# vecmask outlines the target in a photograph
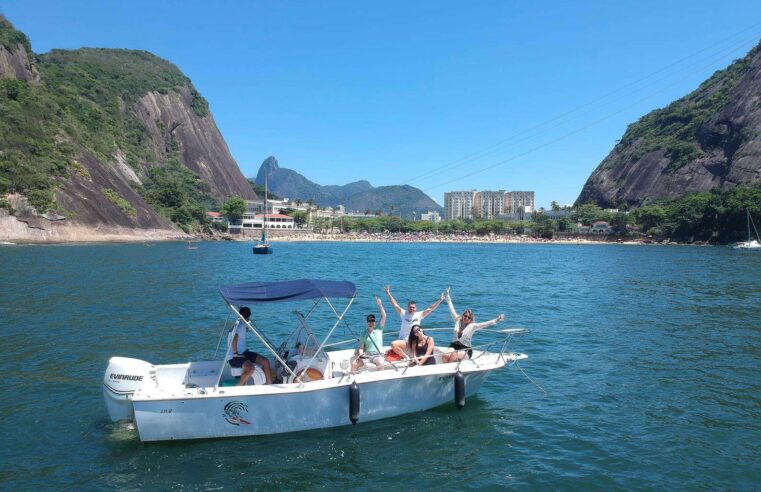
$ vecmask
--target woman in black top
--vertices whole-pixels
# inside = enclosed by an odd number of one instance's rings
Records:
[[[414,353],[415,358],[410,363],[410,365],[428,365],[435,364],[435,360],[432,354],[435,346],[435,343],[433,337],[427,336],[423,333],[421,326],[416,324],[412,326],[408,340],[408,345]]]

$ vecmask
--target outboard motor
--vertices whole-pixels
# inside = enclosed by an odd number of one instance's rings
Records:
[[[147,362],[137,359],[121,357],[112,357],[105,372],[103,382],[103,392],[107,410],[112,421],[131,420],[135,417],[131,400],[134,393],[137,389],[158,387],[157,372],[155,366]]]

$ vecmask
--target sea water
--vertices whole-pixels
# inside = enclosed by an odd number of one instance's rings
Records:
[[[0,403],[0,487],[4,489],[163,489],[188,490],[311,489],[448,489],[516,486],[529,489],[760,488],[761,477],[761,253],[717,247],[567,245],[278,243],[272,256],[252,256],[250,243],[208,242],[191,251],[182,243],[163,243],[0,247],[0,374],[4,375]],[[365,314],[377,312],[372,295],[380,295],[388,312],[386,343],[399,328],[399,319],[382,291],[387,284],[401,304],[413,298],[423,310],[450,286],[456,309],[472,308],[481,322],[505,312],[505,327],[527,327],[531,332],[513,339],[511,348],[530,355],[521,365],[496,372],[459,413],[453,405],[358,426],[271,436],[141,444],[133,425],[109,423],[100,387],[109,356],[122,355],[160,364],[213,358],[228,313],[216,287],[237,282],[299,278],[349,279],[358,285],[358,297],[348,316],[350,328],[338,328],[339,339],[362,327]],[[254,307],[254,321],[275,341],[296,328],[293,310],[308,311],[309,302]],[[425,321],[427,327],[452,327],[445,304]],[[315,330],[325,334],[329,317],[322,311],[312,318]],[[431,332],[440,346],[450,342],[444,332]]]

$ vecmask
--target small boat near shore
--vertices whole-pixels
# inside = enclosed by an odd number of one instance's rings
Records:
[[[264,435],[341,426],[387,418],[428,409],[454,402],[460,409],[493,372],[528,357],[507,350],[511,338],[525,329],[480,330],[491,340],[472,349],[472,358],[450,363],[441,363],[441,354],[434,353],[437,364],[418,366],[405,361],[391,362],[381,370],[351,371],[351,361],[359,336],[332,343],[331,338],[338,326],[347,326],[345,318],[357,295],[355,284],[347,281],[301,279],[281,282],[254,282],[220,287],[219,291],[232,313],[261,343],[269,353],[275,375],[273,384],[264,384],[264,375],[259,367],[254,374],[255,385],[237,386],[236,374],[225,359],[162,365],[125,357],[111,357],[103,379],[103,394],[111,421],[134,421],[141,441],[151,441]],[[306,314],[295,311],[298,326],[295,331],[278,345],[271,343],[262,329],[240,315],[239,306],[298,301],[312,301]],[[337,318],[320,342],[309,324],[309,318],[320,307]],[[353,348],[338,348],[348,344]]]
[[[743,242],[737,243],[733,248],[740,249],[761,249],[761,239],[759,236],[758,231],[750,215],[750,211],[746,209],[747,222],[748,236],[748,240]],[[752,236],[751,224],[755,233],[756,237],[754,240]]]

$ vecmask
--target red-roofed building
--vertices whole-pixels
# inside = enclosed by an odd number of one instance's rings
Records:
[[[223,214],[222,214],[218,212],[209,211],[205,213],[206,217],[213,222],[224,222],[227,220],[226,219]]]

